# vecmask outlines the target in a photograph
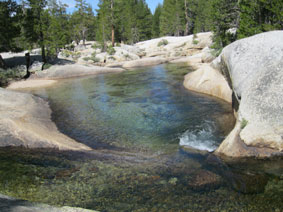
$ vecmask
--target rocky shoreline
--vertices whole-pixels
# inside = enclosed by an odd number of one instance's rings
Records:
[[[185,75],[184,86],[188,89],[218,97],[232,104],[235,109],[237,123],[234,129],[218,149],[215,154],[233,157],[256,157],[261,158],[282,155],[283,146],[282,129],[283,117],[279,110],[283,108],[280,93],[283,89],[278,80],[273,87],[280,90],[268,90],[268,96],[258,92],[261,88],[255,84],[259,88],[248,94],[249,96],[259,93],[258,98],[262,100],[272,98],[272,94],[276,94],[275,100],[278,104],[270,108],[267,104],[263,105],[256,103],[253,108],[260,105],[256,115],[257,119],[253,119],[253,111],[249,105],[253,105],[244,94],[244,89],[251,85],[242,86],[246,81],[250,83],[252,71],[247,74],[246,65],[251,70],[259,70],[261,62],[270,57],[268,54],[278,53],[283,42],[270,42],[281,36],[282,31],[265,33],[249,38],[238,41],[226,47],[218,58],[214,60],[211,50],[206,48],[212,44],[211,33],[200,33],[196,37],[190,36],[177,38],[173,37],[168,37],[156,39],[139,43],[134,46],[125,45],[116,49],[115,59],[101,66],[95,66],[88,61],[80,59],[74,64],[56,65],[44,71],[35,73],[29,80],[12,83],[7,89],[14,90],[20,90],[26,88],[42,86],[51,86],[61,79],[93,75],[104,73],[117,73],[133,68],[160,64],[169,62],[174,63],[185,63],[197,70]],[[6,115],[1,123],[0,130],[12,143],[3,138],[0,146],[11,145],[22,145],[32,148],[40,146],[81,150],[90,150],[90,148],[80,145],[66,136],[59,133],[55,125],[50,118],[51,112],[46,102],[39,100],[29,94],[24,94],[1,89],[1,110],[3,114],[7,111],[18,110],[19,105],[25,105],[18,116]],[[282,78],[279,71],[282,64],[282,55],[276,56],[273,64],[266,63],[268,70],[272,68],[274,75]],[[89,47],[80,51],[81,59],[95,51]],[[125,51],[133,58],[140,58],[131,60],[125,59]],[[111,58],[101,52],[97,57]],[[248,61],[243,58],[241,54],[251,57]],[[272,116],[268,117],[268,109],[272,109]],[[165,40],[169,42],[165,45],[158,45]],[[262,54],[263,45],[267,50]],[[39,114],[49,114],[43,118]],[[37,114],[37,108],[43,108]],[[248,126],[242,126],[246,120]],[[270,84],[266,81],[265,87]],[[28,104],[25,99],[30,99]],[[249,46],[250,41],[254,44]],[[40,141],[37,145],[36,139]],[[257,82],[258,77],[253,81]]]
[[[137,46],[142,50],[145,57],[129,61],[113,61],[106,64],[102,67],[93,65],[86,61],[80,60],[76,64],[59,65],[53,66],[49,69],[42,72],[37,72],[29,80],[12,83],[7,89],[0,88],[0,129],[1,139],[0,146],[24,146],[30,148],[53,148],[61,150],[84,151],[89,151],[92,149],[77,142],[59,132],[56,126],[51,120],[51,111],[47,102],[40,98],[27,93],[18,92],[23,89],[53,85],[61,79],[93,75],[104,73],[115,73],[124,71],[128,69],[165,63],[185,63],[197,70],[186,75],[184,81],[184,85],[187,89],[218,97],[233,105],[237,121],[234,129],[227,137],[216,151],[215,154],[222,157],[239,158],[248,157],[263,158],[277,156],[283,156],[283,137],[282,94],[283,88],[281,83],[283,78],[282,73],[282,67],[283,31],[278,31],[257,35],[251,38],[238,41],[226,47],[218,58],[213,61],[214,58],[207,46],[211,44],[211,33],[203,33],[198,36],[198,44],[194,40],[193,36],[189,36],[174,42],[169,39],[169,45],[158,47],[161,38],[137,44],[135,51]],[[0,211],[31,211],[86,212],[91,210],[66,207],[58,208],[40,204],[35,204],[0,195]],[[176,56],[180,50],[186,54]],[[132,49],[131,56],[136,59]],[[247,62],[243,58],[251,58]],[[252,72],[260,69],[259,73]],[[253,74],[255,78],[250,79]],[[270,42],[274,39],[278,41]],[[262,52],[266,47],[266,51]]]
[[[283,115],[282,111],[283,105],[283,98],[282,94],[283,88],[282,84],[283,74],[282,70],[283,66],[283,55],[282,51],[283,47],[283,31],[274,31],[260,34],[234,42],[223,49],[221,55],[209,64],[199,66],[195,72],[190,73],[185,77],[184,86],[188,89],[215,96],[232,103],[237,121],[234,129],[222,143],[215,153],[220,156],[239,158],[246,157],[265,158],[283,156]]]

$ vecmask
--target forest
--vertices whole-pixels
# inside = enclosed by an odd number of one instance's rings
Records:
[[[68,5],[64,4],[57,0],[21,0],[19,3],[14,0],[1,0],[0,5],[0,52],[5,52],[10,51],[15,52],[37,48],[41,48],[43,62],[56,57],[60,50],[73,41],[78,43],[82,40],[94,40],[99,41],[103,50],[106,50],[106,43],[110,41],[113,46],[121,43],[132,44],[142,41],[163,36],[184,36],[201,32],[214,31],[214,44],[213,48],[220,49],[232,42],[238,39],[253,35],[262,32],[273,30],[283,30],[283,1],[273,0],[164,0],[163,5],[158,5],[154,13],[152,14],[145,0],[99,0],[98,9],[94,11],[92,7],[84,0],[76,0],[76,9],[71,15],[67,11]],[[3,69],[3,59],[0,65]]]

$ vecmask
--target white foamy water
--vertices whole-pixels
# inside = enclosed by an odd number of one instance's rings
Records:
[[[199,126],[197,126],[197,129],[193,130],[188,130],[180,136],[180,146],[187,146],[200,150],[205,150],[210,152],[214,151],[217,147],[217,142],[214,135],[215,129],[214,123],[206,121],[208,122],[206,122]]]

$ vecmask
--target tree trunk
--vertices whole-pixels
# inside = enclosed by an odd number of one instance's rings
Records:
[[[7,66],[4,60],[0,54],[0,68],[6,69],[7,67]]]
[[[102,52],[105,52],[106,51],[106,47],[105,36],[105,28],[103,23],[103,43]]]
[[[113,0],[111,0],[111,17],[112,21],[111,19],[112,23],[112,47],[114,47],[115,43],[115,38],[114,23],[114,17],[113,4]]]
[[[114,47],[115,43],[115,37],[114,26],[112,24],[112,47]]]
[[[83,43],[84,47],[86,44],[85,45],[86,40],[86,36],[87,28],[85,27],[84,26],[82,31]]]
[[[30,55],[31,54],[27,53],[25,54],[26,64],[26,75],[22,78],[27,79],[31,76],[30,75],[29,68],[31,64]]]
[[[41,47],[42,57],[42,61],[43,63],[47,63],[45,49],[45,45],[42,45]]]
[[[40,43],[41,47],[42,59],[43,64],[42,66],[42,70],[44,69],[44,65],[47,63],[45,49],[44,41],[44,37],[42,29],[42,27],[40,24]]]
[[[185,16],[186,20],[185,31],[185,35],[189,35],[189,20],[188,11],[187,0],[185,0]]]

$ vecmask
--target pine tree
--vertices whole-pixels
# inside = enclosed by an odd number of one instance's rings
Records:
[[[160,27],[161,35],[172,35],[179,36],[184,34],[185,28],[185,21],[186,23],[185,14],[185,4],[184,0],[164,0],[163,9],[161,13],[160,20]]]
[[[277,29],[282,31],[283,27],[283,1],[273,0],[242,0],[239,2],[240,12],[240,21],[238,33],[238,38],[242,38],[253,35],[259,33]]]
[[[86,0],[74,0],[76,1],[76,5],[77,11],[73,13],[72,17],[72,21],[74,28],[74,37],[77,42],[77,43],[81,40],[83,40],[83,45],[85,45],[87,34],[89,22],[90,22],[94,19],[91,19],[91,16],[93,16],[92,11],[92,9],[90,5],[86,3]]]
[[[50,57],[57,57],[58,54],[61,48],[64,48],[66,44],[70,43],[71,39],[70,38],[69,27],[69,23],[68,16],[66,12],[66,6],[68,6],[61,3],[62,2],[57,2],[57,0],[49,0],[48,3],[48,12],[49,14],[48,19],[48,24],[47,28],[45,41],[47,52],[47,56]]]
[[[27,5],[26,12],[23,24],[24,28],[24,36],[25,38],[32,47],[34,45],[32,44],[37,44],[41,47],[42,60],[44,64],[47,62],[45,50],[45,36],[46,28],[48,24],[48,13],[43,9],[47,6],[47,1],[45,0],[28,0]]]
[[[20,32],[20,28],[19,26],[22,15],[19,5],[14,1],[12,0],[9,0],[5,1],[1,1],[0,4],[0,52],[3,51],[14,51],[18,49],[18,46],[16,45],[15,38],[19,36]]]
[[[160,17],[162,10],[162,5],[160,4],[159,3],[155,10],[152,21],[152,37],[155,38],[159,37],[160,35]]]
[[[134,38],[134,43],[141,41],[147,40],[151,38],[152,26],[152,15],[150,10],[144,0],[140,0],[137,2],[136,9],[136,22],[135,27],[136,25],[136,32],[135,30],[136,36],[136,38]]]
[[[238,24],[239,16],[238,4],[238,0],[212,0],[212,17],[214,36],[214,40],[215,46],[214,46],[216,49],[220,49],[224,47],[235,40],[235,36],[227,31],[232,28],[237,28]]]
[[[8,1],[0,2],[0,52],[5,51],[14,51],[19,50],[19,48],[16,43],[15,40],[18,36],[20,33],[20,29],[19,25],[21,17],[22,14],[19,6],[15,1],[9,0]],[[0,68],[6,68],[6,64],[1,55],[0,56]]]
[[[106,43],[109,39],[110,41],[111,25],[111,17],[110,12],[111,14],[110,5],[110,1],[108,0],[100,0],[98,5],[99,7],[99,9],[97,11],[98,27],[97,40],[101,43],[102,47],[102,51],[106,51],[107,45]]]
[[[194,8],[194,27],[193,31],[194,33],[211,31],[213,23],[211,18],[212,10],[212,0],[200,0],[196,1],[194,0],[193,6]]]

